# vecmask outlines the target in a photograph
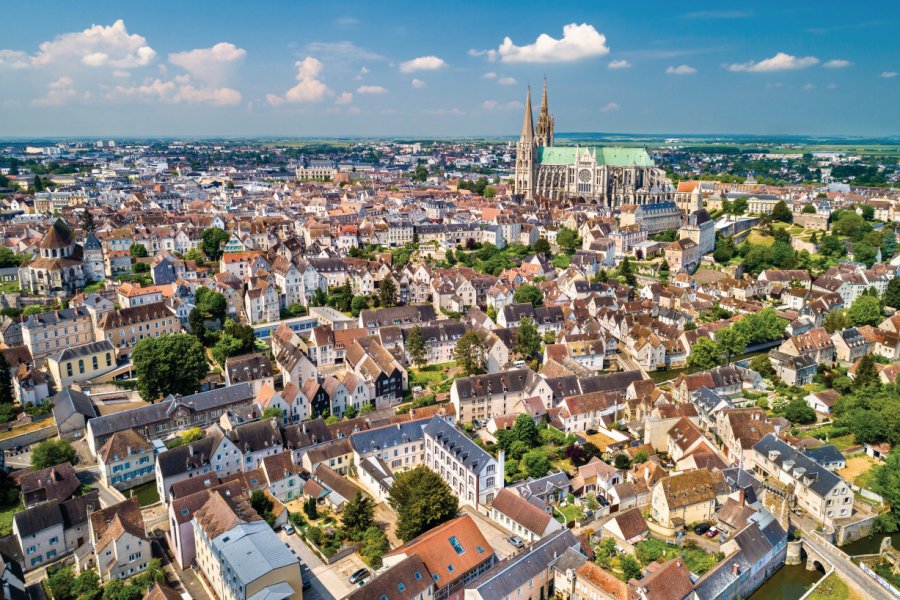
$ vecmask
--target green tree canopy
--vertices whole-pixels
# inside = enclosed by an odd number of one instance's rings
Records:
[[[381,284],[379,290],[379,299],[382,307],[391,307],[395,305],[395,298],[397,291],[396,286],[392,278],[388,277]]]
[[[228,233],[220,228],[212,227],[202,231],[201,236],[201,246],[205,255],[211,260],[218,261],[222,254],[222,248],[228,241],[230,237]]]
[[[581,245],[581,240],[575,230],[562,226],[557,233],[557,243],[567,254],[573,254]]]
[[[884,305],[897,309],[900,308],[900,278],[892,278],[890,281],[884,294]]]
[[[776,203],[771,214],[772,220],[787,223],[791,223],[793,219],[793,216],[791,211],[783,200]]]
[[[484,341],[480,335],[474,330],[468,330],[458,341],[455,350],[454,356],[457,366],[463,371],[466,376],[479,374],[483,374],[486,369],[486,359],[487,349]]]
[[[69,442],[59,439],[48,439],[37,444],[32,450],[31,456],[32,470],[39,470],[68,462],[74,464],[77,455],[75,449]]]
[[[539,478],[544,476],[550,471],[550,463],[546,452],[541,448],[535,448],[522,455],[521,464],[528,476],[534,478]]]
[[[410,331],[407,337],[405,344],[406,351],[411,361],[416,367],[420,369],[427,364],[427,349],[419,326],[417,323]]]
[[[157,337],[149,337],[139,341],[134,348],[132,358],[138,382],[137,388],[143,399],[151,402],[171,394],[189,395],[195,393],[209,369],[203,346],[195,336],[186,334],[170,334]]]
[[[374,523],[374,503],[372,499],[359,490],[354,498],[346,504],[341,514],[342,526],[348,538],[358,541],[361,540],[365,533]]]
[[[816,422],[816,412],[801,398],[796,397],[787,403],[784,410],[784,417],[795,424],[806,424]]]
[[[722,357],[723,353],[721,345],[711,339],[703,337],[699,339],[691,348],[688,358],[688,365],[705,370],[714,368],[722,364]]]
[[[523,317],[520,322],[520,325],[516,334],[516,342],[514,350],[526,360],[530,360],[540,352],[541,344],[542,340],[534,320],[529,317]]]
[[[397,513],[398,517],[396,533],[400,539],[407,541],[456,516],[459,509],[459,501],[445,481],[436,473],[424,465],[420,465],[412,469],[395,474],[395,479],[390,491],[389,504]]]
[[[146,247],[142,244],[138,243],[132,243],[129,250],[130,256],[134,258],[144,258],[148,256],[148,252]]]
[[[529,284],[524,284],[517,288],[514,294],[514,301],[517,303],[530,303],[535,307],[542,305],[544,296],[542,291],[536,286]]]
[[[864,294],[858,297],[851,305],[848,311],[848,317],[851,324],[855,327],[866,325],[877,326],[882,320],[882,310],[880,302],[877,297]]]

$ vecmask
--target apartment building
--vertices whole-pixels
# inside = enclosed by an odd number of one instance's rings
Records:
[[[491,503],[497,494],[504,486],[504,477],[505,457],[502,451],[496,459],[476,445],[470,438],[442,417],[436,416],[424,427],[425,447],[425,463],[445,480],[461,501],[474,507]]]
[[[173,311],[163,303],[152,303],[111,311],[104,314],[98,319],[95,333],[96,339],[107,339],[117,348],[120,356],[130,357],[134,347],[140,340],[149,337],[157,337],[161,335],[178,333],[182,330],[180,321]]]
[[[129,489],[155,479],[154,470],[155,463],[153,446],[145,437],[133,430],[128,429],[114,433],[100,449],[97,454],[98,468],[105,485],[121,490]]]
[[[489,420],[492,416],[524,412],[523,400],[534,395],[541,395],[536,388],[546,383],[530,369],[513,369],[503,372],[459,378],[453,381],[450,394],[458,419],[463,422],[471,422],[475,419]]]
[[[51,311],[29,316],[21,325],[23,343],[31,353],[35,367],[43,367],[47,357],[64,349],[95,341],[95,333],[89,311],[84,307],[78,307]]]
[[[53,379],[57,389],[62,389],[77,381],[82,382],[89,381],[110,372],[117,367],[116,354],[116,349],[109,340],[102,339],[98,341],[69,347],[47,357],[47,368]]]

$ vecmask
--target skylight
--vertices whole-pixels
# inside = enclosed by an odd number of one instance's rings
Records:
[[[456,536],[452,536],[449,538],[449,542],[454,549],[458,555],[462,555],[465,551],[461,544]]]

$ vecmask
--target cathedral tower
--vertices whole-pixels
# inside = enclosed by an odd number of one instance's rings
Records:
[[[535,171],[535,139],[530,90],[529,86],[526,98],[525,110],[521,133],[516,148],[515,193],[521,195],[527,199],[531,199],[533,192],[533,186]]]
[[[554,145],[554,118],[548,113],[547,83],[545,77],[543,88],[540,114],[539,115],[536,130],[536,141],[538,146],[546,147]]]

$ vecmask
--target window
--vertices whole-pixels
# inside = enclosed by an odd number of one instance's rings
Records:
[[[451,571],[451,574],[454,570],[454,566],[452,564],[448,564],[447,568],[450,573]]]
[[[461,544],[456,536],[449,537],[449,542],[458,555],[462,555],[465,551]]]

